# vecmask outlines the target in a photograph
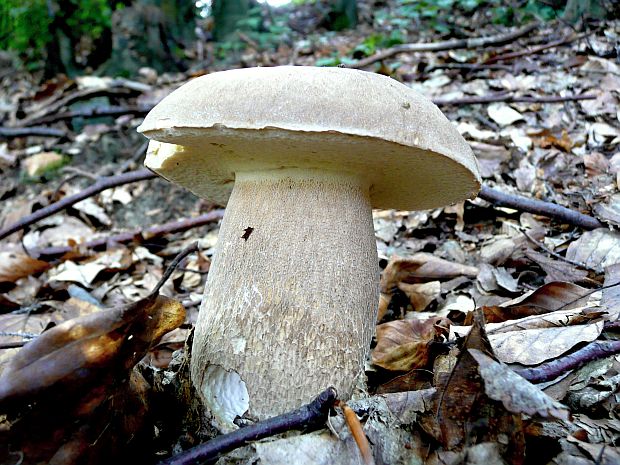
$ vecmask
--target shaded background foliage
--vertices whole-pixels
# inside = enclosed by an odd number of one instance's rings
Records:
[[[0,5],[0,49],[13,52],[29,71],[42,70],[45,78],[60,73],[72,75],[94,71],[99,74],[132,75],[142,66],[151,67],[160,72],[167,70],[186,70],[193,57],[193,44],[197,41],[215,40],[219,44],[215,59],[225,59],[227,54],[240,52],[251,43],[268,48],[287,41],[292,30],[304,33],[316,28],[334,31],[355,27],[357,23],[358,9],[356,0],[294,0],[287,7],[275,9],[254,0],[215,0],[195,3],[189,0],[4,0]],[[432,29],[441,34],[459,35],[459,28],[445,19],[450,11],[459,10],[467,14],[483,8],[488,19],[496,24],[511,25],[537,17],[546,21],[561,16],[572,22],[586,18],[602,18],[614,13],[614,0],[599,1],[587,0],[526,0],[515,2],[496,0],[399,0],[374,2],[372,14],[381,22],[389,14],[393,32],[388,36],[372,35],[356,49],[357,58],[371,54],[378,48],[405,42],[407,31],[411,29]],[[327,60],[320,65],[335,65],[339,63]],[[380,8],[391,3],[392,11]]]

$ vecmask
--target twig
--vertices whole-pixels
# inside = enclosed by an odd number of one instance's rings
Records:
[[[359,419],[354,411],[344,402],[338,402],[338,406],[342,409],[346,422],[353,437],[357,445],[365,464],[366,465],[375,465],[375,463],[370,446]]]
[[[499,61],[505,61],[524,56],[532,55],[548,49],[568,44],[581,39],[591,34],[593,32],[586,32],[581,34],[576,35],[538,46],[530,49],[517,52],[513,52],[488,58],[487,60],[483,61],[483,64],[488,64],[495,63]]]
[[[158,295],[161,288],[169,278],[174,271],[182,260],[190,254],[198,251],[198,242],[194,242],[184,250],[179,253],[170,264],[165,271],[157,284],[150,294],[152,296]]]
[[[484,96],[467,97],[451,99],[443,99],[439,98],[431,100],[438,106],[457,105],[482,104],[498,102],[519,103],[560,103],[569,101],[588,100],[596,99],[596,96],[591,94],[562,96],[516,96],[509,93],[500,93]]]
[[[254,424],[215,438],[203,444],[163,461],[159,465],[186,465],[198,463],[215,458],[222,454],[243,446],[250,442],[293,430],[301,430],[310,431],[320,428],[326,420],[328,412],[336,400],[337,393],[334,388],[330,387],[309,403],[293,411]]]
[[[71,119],[79,117],[86,118],[92,118],[108,116],[113,117],[122,116],[127,114],[142,115],[146,115],[153,107],[149,105],[143,106],[131,106],[127,107],[119,106],[108,106],[98,107],[86,110],[76,110],[53,114],[28,121],[24,124],[27,126],[42,124],[47,124],[58,121]]]
[[[58,257],[76,250],[83,249],[97,249],[106,246],[107,244],[122,243],[128,243],[137,239],[141,240],[150,239],[166,235],[184,231],[223,219],[224,209],[217,209],[194,218],[184,219],[150,227],[144,230],[138,229],[110,236],[100,238],[73,246],[59,246],[28,250],[32,256],[42,260]]]
[[[31,341],[16,341],[18,342],[1,343],[0,346],[0,350],[8,349],[24,347],[23,346],[27,343]]]
[[[104,177],[92,185],[82,191],[70,196],[68,196],[39,210],[0,230],[0,240],[37,222],[75,204],[80,201],[97,194],[105,190],[122,185],[139,181],[155,178],[157,175],[146,169],[138,170],[114,176]]]
[[[595,341],[572,353],[549,362],[544,363],[536,367],[520,369],[514,370],[522,377],[533,383],[541,383],[550,381],[571,370],[580,368],[587,363],[620,353],[620,341]]]
[[[530,242],[545,252],[554,257],[569,264],[592,271],[596,271],[595,270],[582,263],[571,260],[557,253],[550,249],[541,242],[538,241],[534,238],[525,230],[520,230]]]
[[[90,99],[101,96],[118,95],[130,95],[136,91],[134,90],[122,87],[113,87],[109,88],[89,88],[78,90],[53,102],[49,103],[42,109],[33,113],[31,109],[24,109],[29,116],[17,122],[20,126],[32,126],[36,120],[43,119],[48,115],[55,113],[65,106],[80,100],[86,99]]]
[[[531,213],[546,216],[559,221],[589,230],[605,227],[602,223],[595,218],[574,210],[555,204],[521,196],[504,193],[498,190],[483,186],[478,196],[483,199],[490,202],[495,205],[504,206]]]
[[[0,137],[9,138],[13,138],[30,136],[49,137],[64,137],[67,135],[66,131],[54,128],[34,126],[26,128],[0,127]]]
[[[509,33],[490,36],[465,39],[457,39],[440,42],[428,43],[415,43],[403,44],[395,46],[358,61],[348,66],[349,68],[360,69],[378,61],[386,59],[400,53],[427,52],[434,52],[467,48],[473,48],[504,45],[526,35],[538,27],[539,23],[532,23]]]

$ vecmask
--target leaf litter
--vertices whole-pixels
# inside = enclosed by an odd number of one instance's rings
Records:
[[[551,103],[510,101],[481,104],[441,104],[441,108],[469,142],[478,157],[486,186],[576,209],[599,219],[607,227],[588,231],[546,217],[497,206],[481,199],[427,212],[376,211],[374,220],[382,269],[380,317],[368,372],[368,400],[358,409],[378,463],[453,463],[465,461],[523,463],[532,454],[540,454],[539,463],[617,463],[620,429],[617,414],[619,360],[616,353],[584,364],[549,382],[532,384],[515,374],[521,367],[541,368],[599,342],[617,342],[619,303],[618,205],[620,125],[617,114],[620,67],[607,51],[620,31],[618,21],[609,21],[585,40],[500,62],[501,67],[482,66],[488,58],[539,44],[573,32],[558,22],[515,44],[474,53],[455,51],[402,54],[367,68],[388,74],[432,98],[459,99],[506,93],[522,97],[592,94],[592,99]],[[173,398],[190,389],[183,381],[185,342],[195,318],[218,229],[213,225],[152,240],[138,234],[129,246],[108,243],[94,251],[80,245],[86,240],[120,230],[196,215],[213,208],[167,185],[163,199],[152,180],[110,189],[4,239],[0,247],[0,344],[26,346],[0,350],[0,392],[13,400],[3,424],[20,417],[11,433],[24,452],[68,463],[105,461],[112,449],[127,450],[122,438],[135,437],[135,444],[155,442],[166,453],[209,436],[190,432],[188,415],[148,416],[159,407],[183,410]],[[141,144],[134,134],[139,118],[117,118],[105,124],[89,124],[77,135],[63,120],[49,125],[68,133],[65,139],[20,138],[0,144],[0,168],[5,180],[23,172],[39,179],[34,184],[2,183],[0,213],[3,227],[84,187],[84,176],[57,166],[61,162],[101,176],[104,168],[137,168],[135,153]],[[6,93],[19,96],[4,113],[5,121],[17,121],[17,110],[34,118],[62,109],[75,84],[69,79],[42,85],[24,76],[21,89],[8,77],[1,82]],[[121,83],[105,78],[78,81],[78,90],[109,89],[125,104],[154,104],[191,76],[153,73],[139,80]],[[385,19],[329,39],[298,38],[296,64],[313,65],[319,57],[344,57],[375,28],[391,27]],[[167,296],[149,297],[168,260],[198,236],[202,246],[162,289]],[[289,64],[293,55],[283,47],[270,54],[251,49],[242,57],[245,65]],[[356,457],[344,432],[340,434],[343,446],[325,431],[303,444],[309,452],[328,441],[336,452]],[[69,244],[73,250],[50,259],[29,251]],[[428,31],[419,31],[408,40],[441,40]],[[280,446],[257,445],[260,453],[273,458]],[[116,147],[103,161],[96,144]],[[118,90],[120,85],[136,88],[137,98]],[[131,142],[131,151],[117,147],[120,136]],[[41,408],[32,410],[18,407],[27,399]],[[65,175],[63,185],[49,173],[55,169]],[[480,32],[463,23],[465,35]],[[180,199],[170,206],[164,198]],[[141,436],[149,428],[160,432]]]

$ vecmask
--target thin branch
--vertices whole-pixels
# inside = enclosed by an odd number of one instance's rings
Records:
[[[555,204],[521,196],[504,193],[498,190],[483,186],[478,195],[481,198],[495,205],[508,207],[518,210],[549,217],[553,219],[589,230],[605,227],[600,221],[595,218],[574,210]]]
[[[45,118],[45,115],[49,115],[58,111],[64,107],[79,100],[90,99],[101,96],[129,96],[135,93],[135,90],[123,87],[113,87],[109,88],[91,88],[81,89],[70,93],[53,102],[48,103],[45,107],[40,110],[32,112],[31,108],[26,108],[25,111],[29,116],[16,122],[21,126],[30,126],[34,124],[34,121]]]
[[[173,260],[167,268],[160,279],[155,288],[151,291],[150,296],[156,297],[158,295],[161,288],[170,277],[177,267],[182,260],[190,254],[198,251],[198,242],[194,242],[184,250],[179,253]]]
[[[0,240],[39,221],[73,205],[78,202],[108,189],[122,185],[139,181],[156,178],[158,176],[145,168],[138,170],[114,176],[104,177],[92,185],[82,191],[70,196],[68,196],[39,210],[0,230]]]
[[[86,118],[92,118],[108,116],[115,117],[131,114],[140,116],[145,115],[152,109],[153,105],[145,105],[141,106],[130,106],[126,107],[122,106],[107,106],[97,107],[86,110],[76,110],[53,114],[28,121],[24,126],[47,124],[63,120],[67,120],[79,117]]]
[[[557,253],[550,249],[541,242],[538,241],[533,237],[524,229],[520,229],[520,232],[524,234],[527,239],[533,244],[545,252],[554,257],[560,260],[575,266],[583,268],[591,271],[595,271],[594,269],[582,263],[571,260]]]
[[[330,387],[309,403],[295,410],[254,424],[215,438],[203,444],[183,452],[160,463],[160,465],[187,465],[199,463],[216,458],[220,455],[246,445],[249,441],[255,441],[293,430],[300,430],[311,431],[322,427],[326,420],[329,411],[336,401],[337,393],[334,388]]]
[[[545,363],[533,368],[527,368],[515,370],[522,377],[533,383],[541,383],[550,381],[566,373],[571,370],[578,369],[587,363],[620,353],[620,341],[595,341],[573,353],[563,356],[555,360]]]
[[[415,43],[403,44],[395,46],[358,61],[346,67],[356,69],[363,68],[378,61],[386,59],[400,53],[429,52],[434,52],[469,48],[473,48],[504,45],[528,34],[540,25],[537,23],[532,23],[508,33],[490,36],[465,39],[457,39],[440,42],[428,43]]]
[[[152,239],[175,233],[182,232],[214,222],[221,220],[224,215],[224,209],[218,209],[196,217],[166,223],[162,225],[153,226],[146,229],[138,229],[92,240],[84,243],[73,246],[59,246],[28,250],[32,257],[36,257],[41,260],[50,259],[61,256],[76,250],[85,249],[95,250],[103,247],[109,244],[116,244],[127,243],[137,240],[143,241],[148,239]]]
[[[0,127],[0,137],[9,138],[13,138],[30,136],[49,137],[56,137],[61,138],[67,135],[66,131],[60,129],[45,127],[33,126],[26,128]]]
[[[458,98],[452,99],[443,99],[441,98],[433,99],[433,103],[439,106],[456,105],[482,104],[498,102],[517,103],[560,103],[569,101],[588,100],[596,99],[596,96],[591,94],[579,95],[557,96],[518,96],[508,93],[499,93],[491,95]]]
[[[519,57],[532,55],[548,49],[568,44],[581,39],[593,33],[591,32],[587,32],[575,35],[570,37],[551,42],[526,50],[498,55],[489,58],[482,63],[487,64],[495,63],[499,61],[505,61],[514,59]]]

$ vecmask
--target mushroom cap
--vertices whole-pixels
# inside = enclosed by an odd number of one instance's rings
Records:
[[[194,79],[170,94],[151,110],[138,130],[152,140],[145,161],[147,167],[200,196],[222,204],[226,204],[234,183],[235,173],[297,168],[343,172],[360,176],[370,186],[370,198],[373,207],[409,210],[434,208],[475,196],[480,187],[478,164],[470,147],[450,122],[430,100],[389,77],[353,69],[284,66],[240,69],[214,73]]]

